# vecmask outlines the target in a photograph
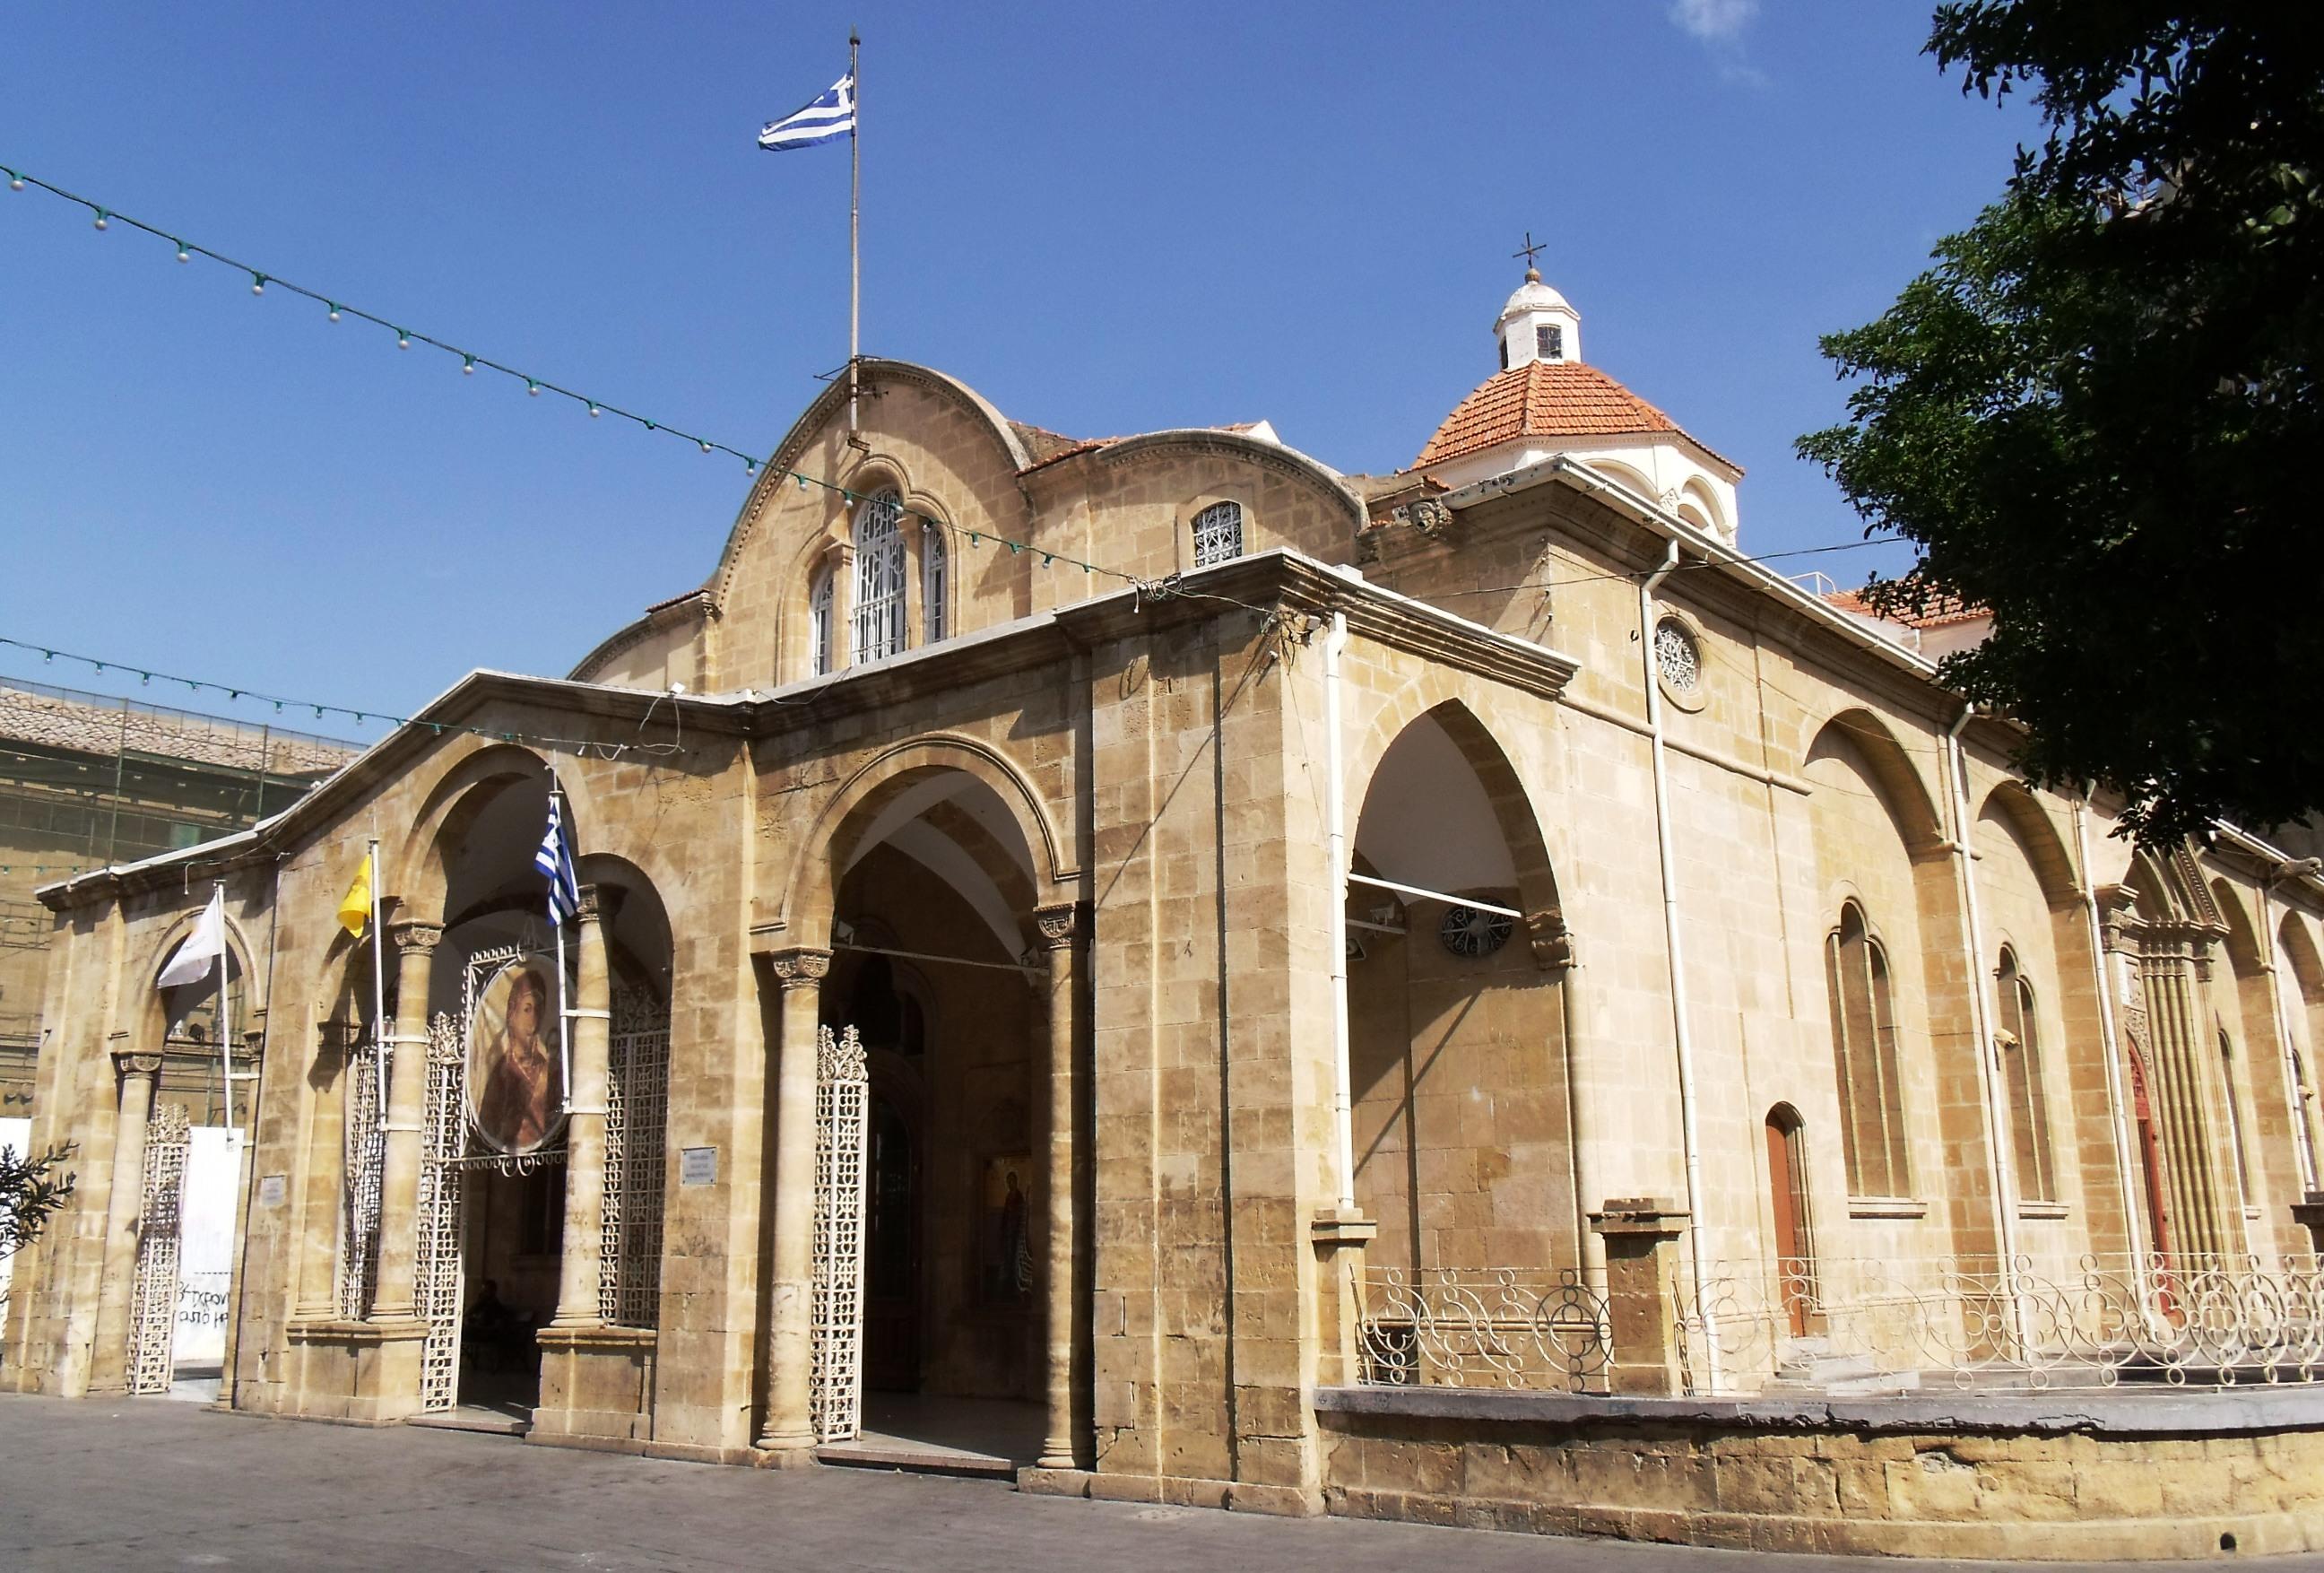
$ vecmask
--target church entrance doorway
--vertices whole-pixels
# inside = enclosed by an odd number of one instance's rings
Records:
[[[889,1090],[874,1092],[871,1102],[865,1226],[863,1384],[870,1392],[914,1393],[920,1387],[919,1218],[921,1204],[918,1155],[911,1127]]]
[[[1794,1338],[1807,1336],[1813,1298],[1813,1265],[1809,1235],[1802,1118],[1790,1105],[1777,1105],[1766,1117],[1765,1134],[1776,1272],[1786,1325]]]

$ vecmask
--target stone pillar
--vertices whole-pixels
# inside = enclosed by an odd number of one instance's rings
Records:
[[[765,1426],[757,1446],[777,1453],[803,1457],[816,1444],[811,1414],[812,1308],[820,986],[832,959],[827,949],[791,948],[773,954],[769,960],[781,990],[777,1090],[771,1287],[766,1344],[768,1399]]]
[[[579,949],[576,1003],[569,1010],[571,1074],[567,1118],[566,1195],[558,1302],[551,1326],[561,1328],[601,1326],[600,1291],[610,1046],[610,985],[598,886],[580,885],[575,937]]]
[[[1618,1393],[1676,1393],[1683,1388],[1683,1374],[1673,1295],[1679,1268],[1677,1245],[1686,1226],[1689,1216],[1661,1198],[1608,1199],[1602,1209],[1591,1215],[1592,1227],[1604,1242],[1610,1343],[1608,1374],[1610,1391]]]
[[[112,1055],[120,1081],[95,1337],[88,1391],[91,1395],[124,1393],[128,1386],[129,1321],[136,1272],[146,1139],[162,1056],[122,1050]]]
[[[440,924],[404,921],[389,929],[398,950],[398,1011],[390,1037],[392,1057],[383,1160],[379,1267],[371,1322],[408,1323],[416,1319],[417,1229],[429,1039],[427,1015],[433,955],[443,933]]]
[[[1034,915],[1048,960],[1048,1051],[1046,1279],[1047,1433],[1037,1467],[1050,1469],[1074,1469],[1075,1359],[1074,1272],[1077,1257],[1074,1171],[1077,951],[1083,927],[1079,906],[1070,903],[1038,909]]]

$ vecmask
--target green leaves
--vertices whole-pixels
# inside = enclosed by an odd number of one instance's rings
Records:
[[[1992,637],[1944,663],[1945,679],[2028,727],[2019,767],[2051,785],[2105,784],[2130,802],[2128,823],[2142,837],[2172,837],[2227,817],[2256,828],[2311,814],[2324,800],[2324,743],[2307,719],[2324,657],[2324,542],[2310,475],[2324,449],[2324,38],[2288,12],[2245,5],[2167,5],[2150,0],[1968,0],[1939,6],[1929,50],[1982,96],[2030,88],[2052,132],[1970,228],[1946,240],[1880,319],[1821,341],[1849,390],[1847,422],[1800,439],[1800,452],[1826,467],[1871,528],[1904,534],[1923,551],[1911,574],[1874,587],[1875,604],[1906,611],[1957,597],[1992,608]]]

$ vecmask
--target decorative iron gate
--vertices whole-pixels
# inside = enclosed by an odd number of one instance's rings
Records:
[[[462,1167],[458,1161],[466,1147],[466,1034],[463,1024],[440,1013],[430,1025],[427,1044],[426,1084],[416,1241],[415,1299],[417,1313],[427,1328],[422,1352],[421,1412],[448,1411],[457,1402],[463,1262]]]
[[[372,1047],[350,1039],[344,1098],[342,1234],[338,1304],[340,1316],[352,1321],[367,1317],[376,1291],[384,1140],[376,1052]]]
[[[183,1106],[167,1105],[153,1112],[148,1126],[143,1163],[136,1266],[131,1313],[127,1384],[132,1394],[166,1393],[171,1388],[173,1372],[172,1356],[179,1287],[182,1183],[189,1144],[189,1117]]]
[[[852,1439],[859,1431],[861,1414],[866,1152],[869,1107],[867,1057],[855,1028],[851,1024],[836,1038],[829,1027],[820,1028],[817,1058],[816,1143],[810,1410],[813,1427],[819,1442]]]
[[[667,1006],[645,989],[617,988],[613,993],[607,1087],[599,1305],[600,1318],[610,1325],[650,1328],[657,1325],[665,1175],[665,1135],[669,1035]]]

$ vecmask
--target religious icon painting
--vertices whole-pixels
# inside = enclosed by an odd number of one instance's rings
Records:
[[[1026,1299],[1033,1289],[1033,1257],[1029,1230],[1028,1155],[1018,1154],[986,1159],[979,1188],[980,1264],[983,1299],[989,1303],[1004,1303]]]
[[[493,1151],[508,1156],[523,1156],[544,1148],[562,1123],[564,1109],[561,1043],[554,962],[546,957],[518,957],[501,967],[477,993],[470,1017],[466,1054],[466,1081],[469,1123],[479,1138]]]

